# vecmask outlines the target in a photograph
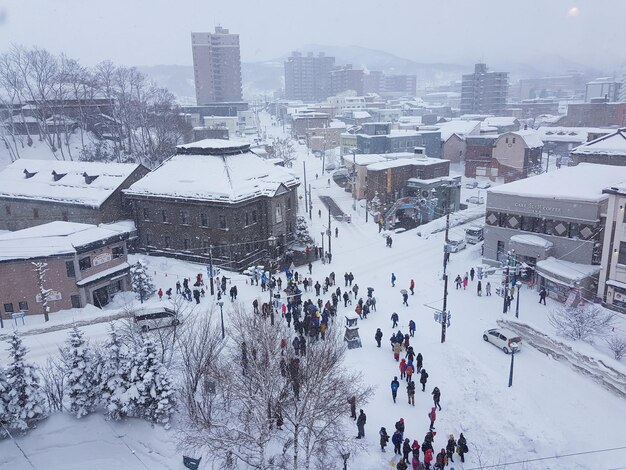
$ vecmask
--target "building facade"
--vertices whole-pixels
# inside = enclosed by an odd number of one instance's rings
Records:
[[[626,166],[626,128],[621,128],[591,141],[585,143],[575,148],[571,151],[570,156],[575,164],[584,162],[618,166]]]
[[[467,114],[483,114],[504,115],[506,107],[508,91],[508,72],[488,72],[486,64],[475,64],[474,73],[463,75],[462,79],[461,100],[461,106],[460,111],[462,115]]]
[[[92,225],[67,222],[52,222],[47,224],[1,235],[0,240],[0,283],[3,287],[0,293],[1,314],[8,319],[12,313],[22,311],[28,314],[44,314],[44,307],[40,292],[40,278],[33,263],[45,263],[47,271],[43,278],[43,288],[52,290],[48,298],[49,313],[72,308],[80,308],[90,304],[101,307],[107,304],[117,292],[131,289],[126,243],[136,235],[133,223]]]
[[[532,130],[523,130],[515,132],[506,132],[500,135],[495,142],[492,155],[492,159],[489,169],[488,176],[494,180],[506,183],[528,177],[542,162],[543,142],[536,131]]]
[[[142,165],[134,164],[19,159],[6,167],[0,174],[0,230],[19,230],[56,221],[65,221],[90,224],[106,223],[132,218],[132,214],[122,197],[122,190],[128,187],[150,171]]]
[[[608,195],[608,206],[606,214],[606,229],[604,235],[604,245],[607,249],[603,250],[601,263],[602,269],[599,279],[597,296],[602,299],[604,305],[626,314],[626,194],[626,183],[622,182],[605,189],[604,193]]]
[[[191,32],[196,100],[198,105],[205,105],[218,102],[242,102],[242,90],[241,67],[239,34],[230,34],[228,29],[217,26],[214,33],[204,32]]]
[[[299,52],[294,51],[290,57],[288,57],[284,64],[285,88],[285,98],[289,100],[301,100],[305,102],[315,102],[324,100],[331,95],[329,87],[329,72],[335,67],[335,58],[326,56],[322,53],[315,57],[312,52],[304,56]]]
[[[211,256],[214,264],[234,270],[241,270],[261,261],[282,255],[295,239],[298,179],[287,170],[267,162],[253,153],[248,144],[230,141],[207,140],[178,146],[177,153],[158,168],[124,192],[131,202],[139,236],[138,247],[143,252],[208,263]]]
[[[558,122],[558,126],[577,127],[609,127],[613,126],[622,127],[626,127],[626,102],[609,102],[603,99],[594,100],[590,103],[583,103],[569,104],[567,110],[567,115]]]
[[[364,95],[364,71],[360,69],[353,69],[351,64],[349,64],[336,69],[329,71],[329,89],[331,95],[335,95],[349,91],[354,91],[358,97]]]

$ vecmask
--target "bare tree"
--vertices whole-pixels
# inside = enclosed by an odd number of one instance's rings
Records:
[[[291,167],[293,162],[296,158],[296,153],[294,143],[290,137],[281,138],[279,137],[275,137],[272,143],[272,149],[274,157],[280,159],[284,162],[284,166]]]
[[[65,368],[63,362],[57,357],[49,357],[46,362],[46,365],[40,369],[40,373],[42,380],[42,389],[47,399],[49,407],[52,411],[63,411],[63,406],[65,386]]]
[[[44,316],[45,322],[49,322],[49,314],[50,308],[48,304],[49,299],[53,290],[44,287],[45,280],[45,275],[48,270],[47,263],[43,262],[31,262],[35,267],[35,271],[37,276],[39,295],[40,296],[44,312]]]
[[[607,344],[610,350],[614,355],[615,360],[621,360],[626,354],[626,337],[624,336],[613,335],[606,339]]]
[[[574,340],[592,341],[596,337],[606,335],[610,329],[614,321],[614,314],[607,312],[600,307],[593,305],[580,305],[573,307],[560,306],[548,314],[549,323],[555,328],[558,334]]]

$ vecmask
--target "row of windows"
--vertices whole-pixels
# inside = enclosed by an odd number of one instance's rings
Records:
[[[173,243],[172,237],[165,235],[162,238],[162,246],[166,249],[173,249],[192,250],[198,254],[209,254],[210,241],[207,239],[202,241],[197,243],[197,247],[190,238],[184,238],[180,240],[180,243]],[[245,252],[257,251],[263,248],[263,243],[256,241],[243,244],[236,244],[237,251],[240,251],[245,248]],[[218,257],[223,256],[227,256],[229,247],[220,245],[214,245],[212,248],[212,254]],[[151,233],[147,232],[144,237],[147,246],[154,246],[153,244],[154,240]]]
[[[79,259],[79,270],[82,271],[86,270],[92,267],[91,256],[86,256]],[[122,245],[112,247],[112,259],[116,259],[122,257],[124,254],[124,249]],[[75,269],[73,261],[66,261],[66,267],[67,275],[70,279],[75,277]]]
[[[4,303],[4,305],[3,305],[5,313],[10,314],[15,312],[13,303]],[[20,312],[21,311],[27,311],[29,310],[28,303],[27,301],[20,301],[18,304]]]
[[[33,218],[35,219],[39,219],[40,215],[39,210],[38,208],[34,208],[32,209],[33,213]],[[62,220],[67,222],[69,219],[69,215],[67,211],[63,211],[61,215]],[[5,209],[6,215],[10,215],[12,214],[12,210],[11,206],[7,204],[6,206],[5,204]]]
[[[192,225],[193,219],[188,210],[181,210],[179,214],[179,221],[181,225]],[[257,223],[258,219],[256,210],[252,210],[251,212],[245,212],[244,214],[246,226]],[[228,227],[226,215],[218,215],[218,227],[221,229],[225,229]],[[164,223],[171,223],[169,216],[168,211],[164,210],[159,210],[159,219]],[[209,227],[209,218],[207,213],[200,213],[200,226],[205,227]],[[146,222],[152,220],[152,215],[149,208],[143,208],[143,218]],[[288,206],[290,209],[290,199]]]
[[[567,238],[587,240],[601,238],[601,228],[597,228],[592,224],[579,223],[528,216],[524,216],[517,214],[510,214],[492,211],[488,211],[485,220],[487,225],[495,226],[530,232]]]

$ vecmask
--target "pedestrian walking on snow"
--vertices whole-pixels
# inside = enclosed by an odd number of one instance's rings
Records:
[[[441,393],[438,387],[435,387],[432,392],[434,404],[437,408],[438,406],[439,411],[441,411],[440,401]]]
[[[478,280],[477,287],[477,294],[478,296],[482,296],[482,285],[480,280]]]
[[[468,279],[467,274],[463,279],[463,289],[466,290],[468,283]]]
[[[547,292],[545,288],[546,287],[541,287],[539,294],[540,298],[539,301],[540,305],[542,302],[545,306],[546,304],[546,300],[545,300],[547,296]]]
[[[436,420],[436,408],[434,407],[432,407],[430,412],[428,415],[430,422],[429,430],[432,431],[434,430],[434,424]]]
[[[418,353],[416,357],[415,367],[415,371],[418,373],[420,373],[423,365],[423,357],[421,353]]]
[[[408,295],[407,291],[403,289],[401,292],[402,293],[403,301],[403,305],[406,305],[408,308]]]
[[[405,438],[403,444],[402,449],[403,459],[404,461],[408,461],[409,455],[411,453],[411,449],[410,440],[407,438]]]
[[[356,422],[358,431],[357,439],[361,439],[361,438],[365,437],[364,428],[364,427],[366,423],[366,416],[363,410],[361,409],[360,408],[360,413],[358,417]]]
[[[381,342],[383,335],[382,331],[378,328],[375,334],[375,339],[377,343],[377,347],[380,348],[381,346]]]
[[[420,382],[422,386],[422,391],[425,392],[425,388],[427,381],[429,375],[428,374],[425,369],[422,369],[420,372]]]
[[[407,385],[407,389],[408,403],[411,405],[415,406],[415,383],[414,381],[410,381]]]
[[[410,280],[410,285],[409,289],[411,293],[411,295],[415,295],[414,294],[415,283],[413,279]]]
[[[392,325],[392,329],[394,329],[396,328],[398,324],[399,318],[398,314],[395,312],[393,312],[391,316],[391,319],[393,323]]]
[[[393,434],[392,439],[392,443],[394,446],[394,454],[401,455],[402,435],[397,429]]]
[[[398,390],[400,385],[398,380],[397,377],[398,376],[395,376],[391,383],[391,388],[392,396],[394,403],[396,403],[397,393]]]
[[[464,454],[468,453],[468,448],[466,439],[463,434],[461,432],[458,440],[457,443],[457,452],[461,458],[461,462],[465,462],[464,458]]]
[[[435,468],[439,470],[444,470],[448,463],[446,454],[446,450],[442,448],[438,455],[437,453],[436,459]]]
[[[457,444],[453,434],[450,434],[449,437],[446,447],[446,451],[447,457],[448,458],[450,462],[454,462],[453,457]]]
[[[408,466],[407,462],[409,462],[404,458],[402,458],[396,465],[396,469],[399,470],[408,470]]]
[[[472,267],[470,270],[470,276],[472,282],[474,280],[475,272],[474,268]]]
[[[392,273],[391,276],[391,281],[392,287],[395,287],[395,283],[396,279],[395,273]]]
[[[350,406],[351,418],[353,418],[355,420],[357,419],[356,410],[356,398],[354,395],[347,400]]]
[[[380,432],[379,430],[380,441],[381,451],[385,453],[385,448],[387,444],[389,441],[389,437],[385,428],[386,427],[381,427]]]
[[[456,275],[458,276],[455,279],[455,283],[457,291],[462,285],[462,279],[460,275]]]
[[[405,371],[407,382],[411,383],[414,370],[412,363],[407,363]]]
[[[406,360],[404,357],[400,362],[399,367],[401,374],[401,380],[404,380],[405,378],[406,366]]]
[[[410,320],[408,325],[409,329],[409,335],[412,337],[414,337],[416,326],[415,322],[412,320]]]
[[[491,296],[491,285],[489,281],[488,281],[485,287],[486,296]]]
[[[162,288],[159,288],[158,293],[159,300],[162,300],[163,293]]]
[[[312,274],[312,263],[310,262],[309,261],[308,266],[309,274]]]

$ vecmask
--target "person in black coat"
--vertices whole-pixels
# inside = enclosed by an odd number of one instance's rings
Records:
[[[389,437],[386,431],[385,427],[381,427],[380,432],[379,430],[380,441],[381,451],[385,453],[385,448],[389,440]]]
[[[425,369],[422,369],[420,372],[420,382],[422,385],[422,391],[425,392],[425,388],[427,381],[429,375],[428,374]]]
[[[401,431],[397,431],[393,434],[392,438],[392,442],[394,446],[394,454],[396,454],[401,455],[402,437],[402,433],[399,432]]]
[[[461,462],[464,462],[464,454],[468,452],[468,448],[466,439],[463,434],[461,432],[457,443],[460,457],[461,458]]]
[[[453,457],[457,443],[456,442],[453,434],[450,434],[446,447],[446,454],[450,462],[454,462]]]
[[[298,337],[296,336],[293,341],[292,344],[294,348],[294,352],[296,356],[299,355],[300,351],[300,341]]]
[[[441,411],[440,401],[441,393],[438,387],[435,387],[433,390],[432,394],[433,396],[434,405],[438,407],[439,411]]]
[[[358,431],[357,439],[361,439],[361,438],[365,437],[364,431],[364,427],[366,423],[366,416],[363,410],[361,409],[360,408],[360,412],[356,422]]]
[[[403,457],[405,461],[408,461],[409,454],[411,453],[411,447],[410,442],[408,438],[405,438],[403,443],[402,450]]]
[[[423,357],[421,353],[418,353],[416,357],[415,366],[415,372],[418,373],[421,371],[423,364]]]
[[[382,331],[378,328],[375,334],[375,339],[377,343],[377,347],[380,348],[381,346],[381,342],[383,335]]]
[[[357,419],[356,410],[356,398],[354,395],[347,400],[350,406],[351,415],[351,419],[352,417],[355,421]]]
[[[399,421],[395,423],[395,429],[401,433],[403,435],[405,430],[404,419],[402,418],[401,417]]]

